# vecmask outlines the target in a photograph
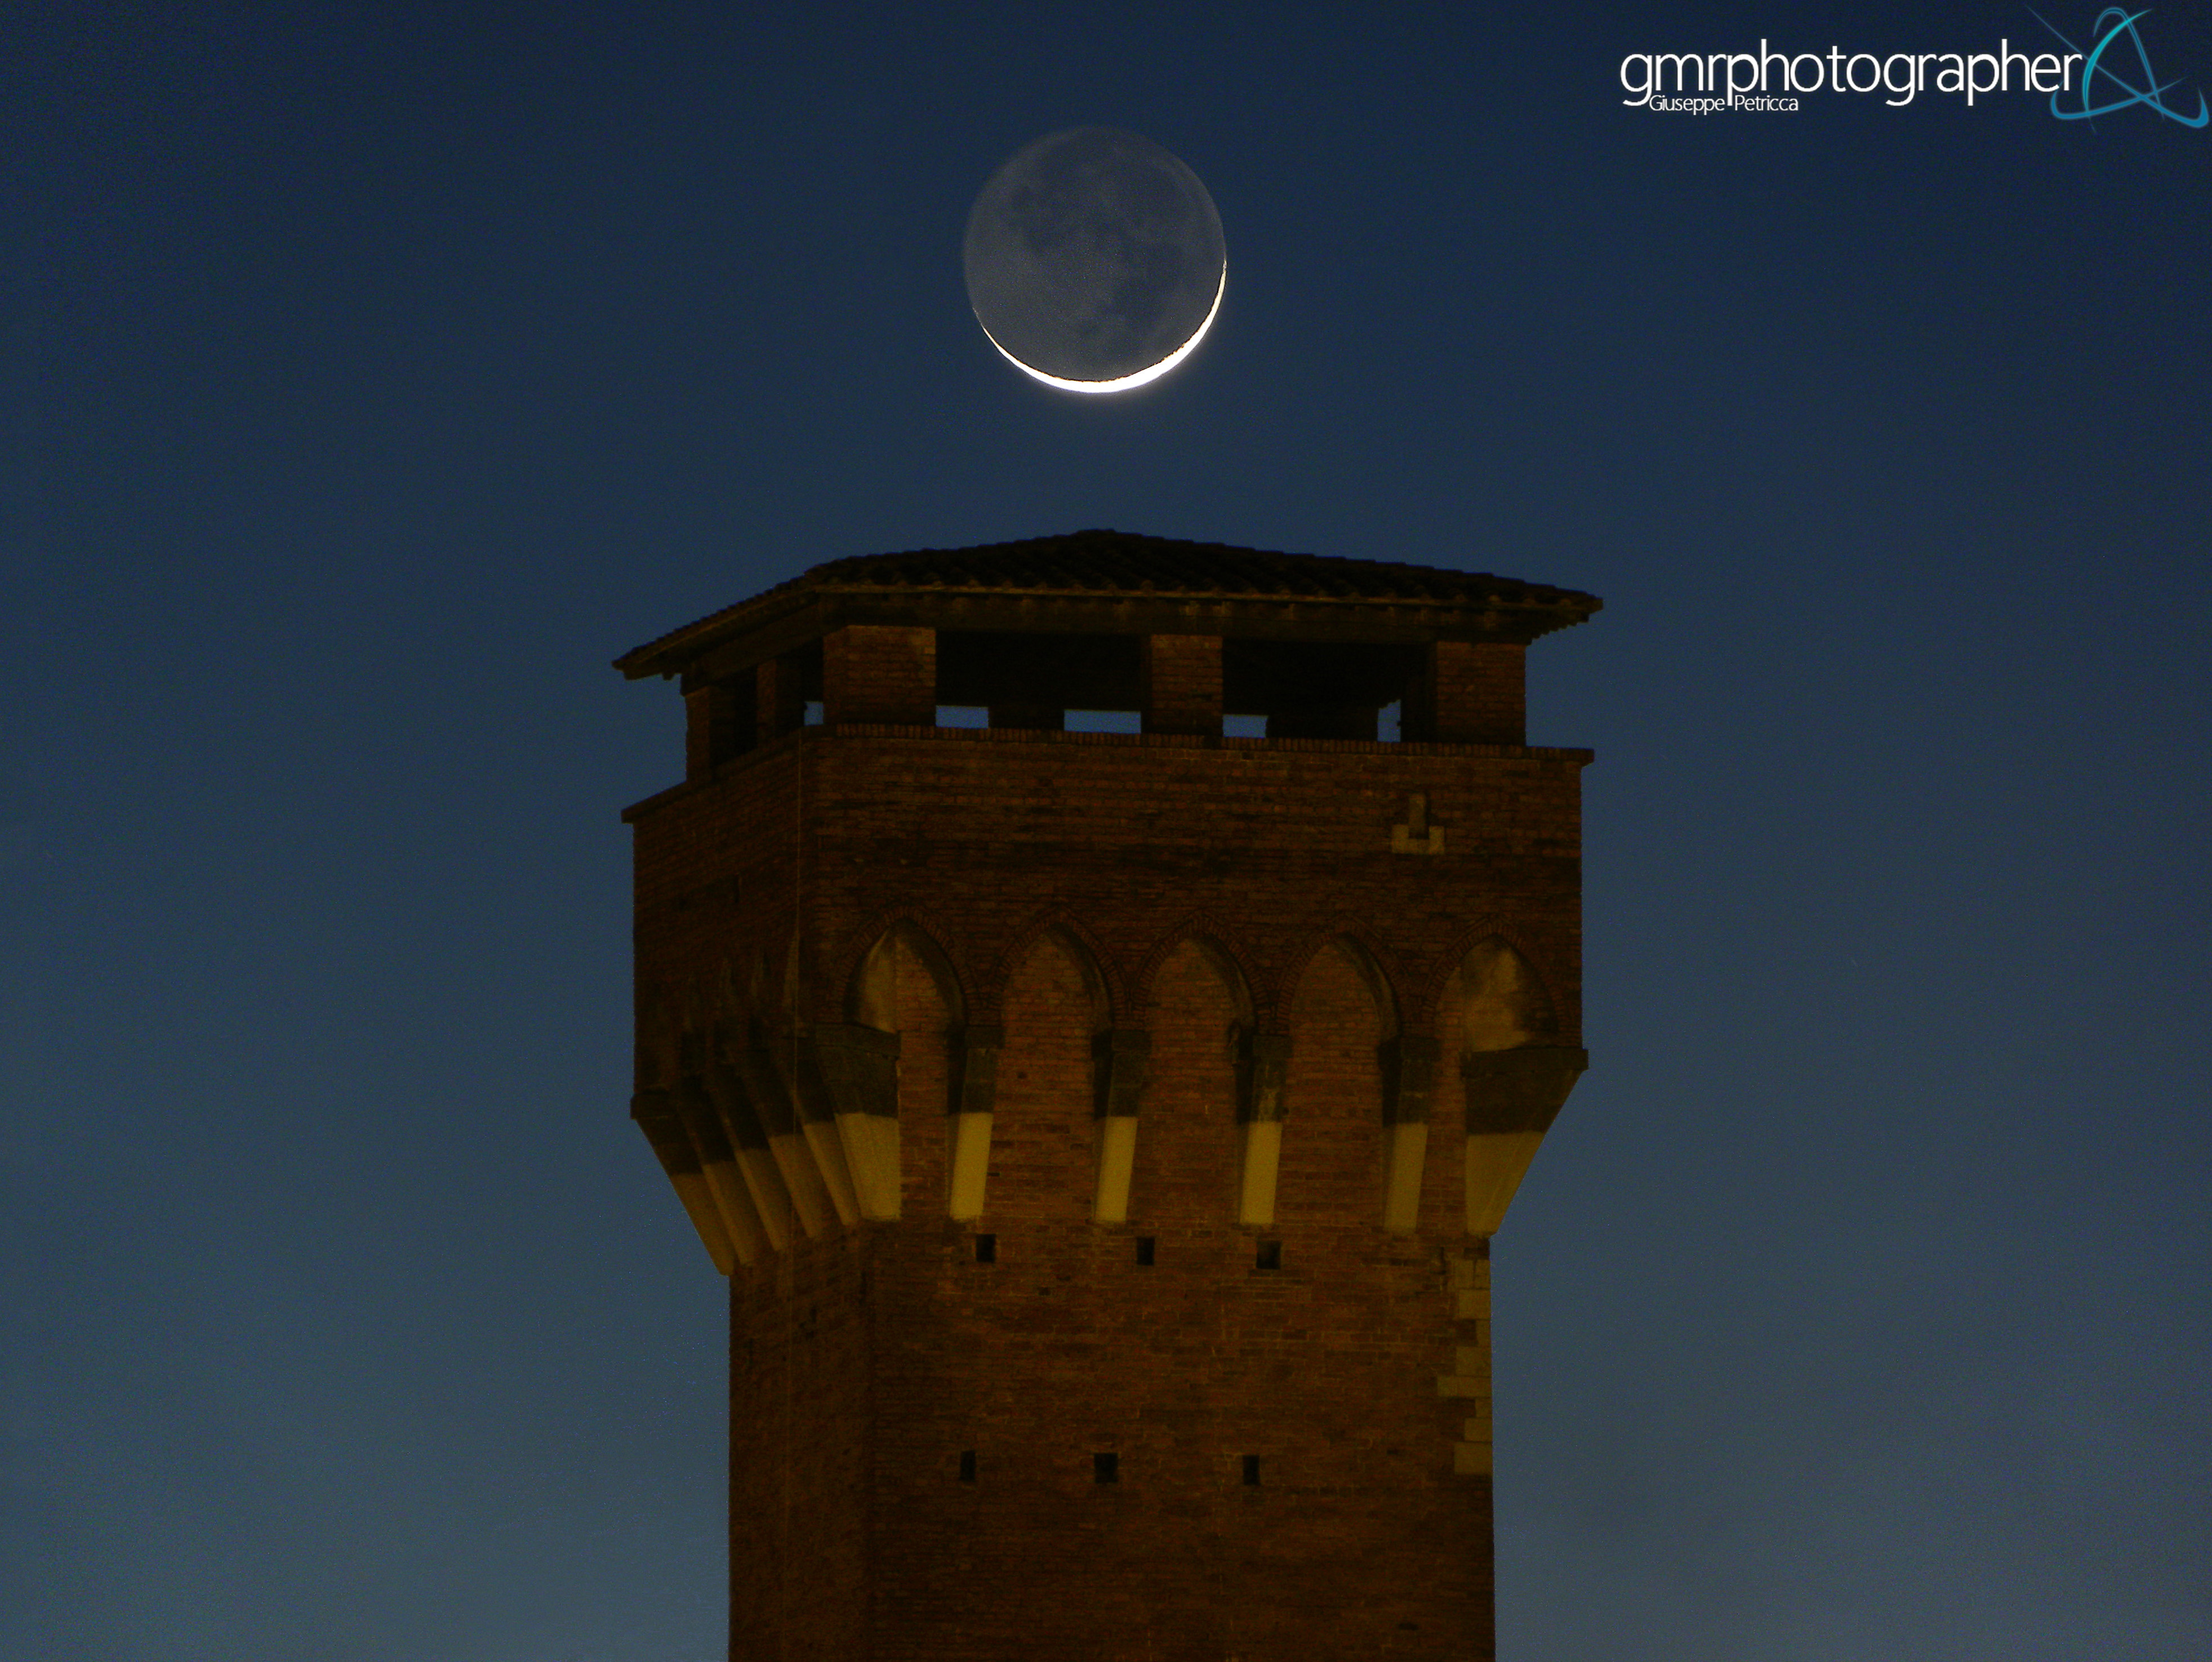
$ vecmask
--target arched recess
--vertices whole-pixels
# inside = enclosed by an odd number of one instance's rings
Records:
[[[998,1042],[988,1096],[965,1087],[955,1121],[950,1190],[951,1215],[963,1220],[993,1215],[1036,1220],[1082,1215],[1086,1192],[1094,1187],[1094,1122],[1101,1036],[1109,1034],[1113,1004],[1106,972],[1086,941],[1073,928],[1055,924],[1036,932],[1009,967],[1000,994]]]
[[[814,1053],[861,1216],[879,1221],[899,1217],[908,1185],[918,1194],[942,1194],[947,1180],[943,1139],[930,1134],[914,1138],[909,1160],[902,1125],[927,1126],[932,1132],[949,1105],[955,1036],[964,1025],[965,1000],[958,976],[945,948],[912,918],[899,918],[885,927],[850,971],[842,995],[843,1024],[817,1023],[812,1034]]]
[[[1383,1026],[1382,1038],[1396,1037],[1405,1014],[1398,988],[1398,976],[1385,948],[1353,918],[1340,918],[1326,934],[1316,939],[1291,981],[1293,1003],[1301,994],[1315,959],[1333,950],[1344,956],[1368,990]]]
[[[990,971],[982,978],[970,1003],[975,1020],[984,1023],[1003,1019],[1002,1005],[1006,987],[1030,959],[1039,942],[1050,936],[1083,968],[1089,995],[1097,1007],[1101,1026],[1109,1026],[1132,1008],[1132,1001],[1115,960],[1078,917],[1054,910],[1036,915],[1012,935]]]
[[[1396,1041],[1396,999],[1375,957],[1356,938],[1341,934],[1323,942],[1304,965],[1288,1001],[1290,1042],[1279,1152],[1279,1202],[1286,1222],[1372,1225],[1386,1181],[1389,1146],[1384,1128],[1384,1061]]]
[[[1475,941],[1462,959],[1455,974],[1462,1051],[1488,1052],[1555,1042],[1559,1026],[1555,1003],[1528,955],[1498,933]]]
[[[927,928],[912,917],[902,916],[890,922],[857,961],[848,980],[843,1007],[846,1020],[889,1032],[915,1032],[910,1021],[917,1016],[927,1020],[933,1013],[921,1010],[914,1003],[925,979],[929,988],[927,1001],[944,1012],[944,1025],[958,1026],[965,1022],[966,999],[960,976],[949,953]]]
[[[1438,1036],[1448,1066],[1439,1081],[1440,1108],[1455,1111],[1466,1134],[1459,1141],[1459,1195],[1468,1233],[1486,1237],[1497,1230],[1546,1133],[1587,1060],[1580,1049],[1561,1044],[1558,1006],[1536,965],[1520,947],[1497,931],[1475,941],[1462,956],[1437,1002]]]
[[[1179,933],[1152,954],[1142,985],[1150,1042],[1143,1134],[1133,1149],[1131,1214],[1151,1224],[1213,1223],[1232,1208],[1240,1215],[1249,1119],[1243,1099],[1249,1099],[1257,1023],[1254,992],[1237,960],[1218,939],[1200,933]]]
[[[1161,973],[1173,957],[1194,950],[1221,983],[1237,1008],[1238,1019],[1247,1031],[1258,1031],[1273,1012],[1261,978],[1252,971],[1250,956],[1238,947],[1234,934],[1217,920],[1202,913],[1187,918],[1157,943],[1146,955],[1135,977],[1132,1002],[1140,1020],[1147,1019],[1159,1001]]]

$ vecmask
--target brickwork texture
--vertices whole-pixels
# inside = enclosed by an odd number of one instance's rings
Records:
[[[1520,640],[1407,647],[1404,697],[1433,737],[1222,737],[1222,637],[1146,628],[1133,652],[1142,732],[932,726],[938,648],[925,612],[771,639],[774,659],[734,651],[688,682],[687,780],[629,812],[635,836],[637,1117],[714,1264],[730,1275],[731,1657],[751,1662],[1308,1662],[1315,1657],[1483,1662],[1492,1657],[1490,1237],[1580,1064],[1578,776],[1589,754],[1520,743]],[[825,719],[803,721],[811,676]]]

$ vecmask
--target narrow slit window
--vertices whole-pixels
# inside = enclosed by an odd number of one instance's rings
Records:
[[[1144,1236],[1136,1238],[1135,1247],[1136,1263],[1141,1266],[1152,1266],[1156,1260],[1156,1237]]]
[[[1246,1486],[1258,1487],[1261,1482],[1261,1458],[1255,1455],[1244,1455],[1243,1458],[1243,1483]]]
[[[1279,1270],[1281,1266],[1281,1243],[1278,1240],[1261,1240],[1257,1245],[1256,1268],[1261,1270]]]
[[[1113,1483],[1118,1482],[1118,1453],[1107,1452],[1094,1453],[1094,1481],[1098,1483]]]
[[[971,1450],[962,1452],[959,1456],[958,1465],[958,1480],[963,1482],[975,1482],[976,1479],[976,1452]],[[1254,1478],[1247,1481],[1257,1481]]]
[[[994,1233],[979,1233],[974,1237],[975,1262],[985,1263],[996,1263],[996,1238]]]

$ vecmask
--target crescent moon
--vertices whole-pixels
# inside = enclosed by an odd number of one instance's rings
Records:
[[[1115,393],[1148,384],[1182,363],[1208,333],[1225,294],[1226,258],[1218,213],[1204,185],[1183,161],[1151,140],[1122,130],[1092,125],[1051,133],[1016,153],[991,176],[969,212],[962,258],[971,310],[993,349],[1027,376],[1057,390],[1090,395]]]
[[[1225,292],[1226,266],[1224,260],[1212,306],[1193,334],[1170,354],[1149,367],[1118,378],[1099,380],[1073,380],[1054,375],[1024,362],[1000,343],[978,315],[978,323],[994,348],[1013,366],[1040,381],[1060,389],[1086,394],[1112,393],[1132,389],[1151,382],[1173,369],[1197,348],[1210,328]]]

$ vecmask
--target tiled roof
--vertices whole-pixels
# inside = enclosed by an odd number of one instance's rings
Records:
[[[930,550],[849,557],[821,565],[767,594],[799,587],[985,588],[1000,590],[1125,592],[1175,594],[1386,598],[1478,604],[1492,598],[1516,604],[1589,599],[1565,590],[1505,578],[1409,564],[1260,551],[1103,530],[1095,530],[963,550]]]
[[[781,612],[785,603],[811,594],[1006,594],[1315,601],[1370,602],[1556,614],[1546,629],[1581,622],[1601,605],[1595,596],[1503,576],[1399,563],[1267,551],[1098,529],[959,550],[927,550],[854,557],[830,562],[634,649],[617,663],[629,674],[665,673],[671,649],[703,644],[747,627],[750,618]]]

